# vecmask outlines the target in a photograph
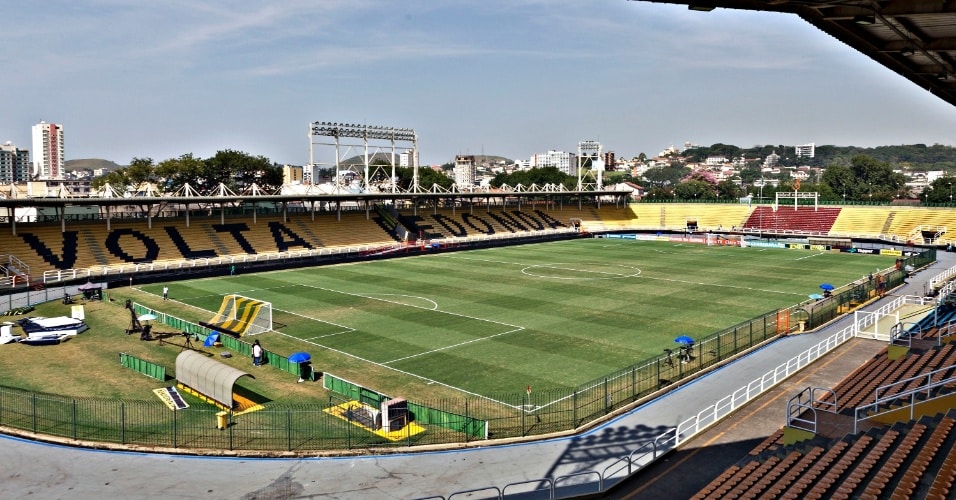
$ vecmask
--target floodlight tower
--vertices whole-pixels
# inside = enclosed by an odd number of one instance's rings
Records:
[[[586,186],[583,181],[589,176],[594,176],[596,171],[596,181],[595,190],[600,190],[602,186],[602,178],[604,167],[602,155],[602,146],[599,142],[587,140],[579,142],[578,147],[578,181],[577,190],[584,191]],[[591,167],[586,174],[583,167],[587,159],[590,159]]]
[[[397,142],[410,143],[413,172],[413,182],[410,190],[418,192],[419,188],[417,136],[413,129],[369,125],[349,124],[323,121],[310,123],[309,128],[310,152],[310,166],[315,169],[314,145],[334,146],[335,158],[335,180],[338,188],[342,178],[343,168],[341,161],[343,154],[342,150],[344,146],[346,155],[353,148],[363,147],[363,170],[357,170],[358,165],[346,165],[344,169],[362,175],[362,189],[368,193],[370,179],[379,173],[381,167],[377,165],[374,172],[369,173],[370,161],[370,148],[373,149],[372,156],[384,149],[389,147],[391,171],[389,178],[392,193],[396,192],[395,178],[396,150]],[[317,142],[315,137],[331,137],[333,142]],[[361,143],[348,143],[348,139],[361,139]]]

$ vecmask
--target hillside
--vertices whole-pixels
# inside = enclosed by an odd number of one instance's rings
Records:
[[[68,171],[106,169],[112,171],[124,167],[110,160],[100,159],[74,159],[65,161],[65,169]]]

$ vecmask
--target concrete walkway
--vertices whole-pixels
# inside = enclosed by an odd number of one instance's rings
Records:
[[[283,459],[215,458],[99,451],[37,443],[9,437],[0,437],[0,478],[5,498],[84,498],[118,496],[125,498],[215,498],[274,499],[297,498],[388,499],[425,497],[513,483],[600,470],[709,405],[850,324],[851,318],[844,318],[820,332],[785,337],[727,366],[711,373],[659,399],[639,407],[584,434],[539,442],[452,451],[340,458]],[[939,252],[939,261],[890,295],[922,295],[928,279],[956,264],[956,255]],[[772,426],[780,427],[783,421],[770,418]],[[875,309],[878,303],[865,309]]]

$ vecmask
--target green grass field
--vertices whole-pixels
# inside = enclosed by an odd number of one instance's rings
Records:
[[[495,394],[520,392],[528,385],[540,388],[571,388],[661,353],[664,348],[675,347],[674,337],[687,334],[697,339],[760,314],[807,300],[824,281],[839,286],[894,264],[894,258],[811,251],[721,247],[607,239],[587,239],[255,274],[171,283],[170,299],[192,306],[196,319],[208,320],[219,309],[223,295],[235,293],[273,303],[275,331],[257,336],[266,348],[281,353],[309,351],[317,370],[328,371],[376,390],[394,389],[396,380],[412,380],[443,389],[493,398]],[[163,284],[143,286],[143,290],[159,296]]]

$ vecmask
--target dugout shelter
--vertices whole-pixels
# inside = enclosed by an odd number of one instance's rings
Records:
[[[210,398],[228,408],[234,408],[233,389],[235,381],[244,376],[256,378],[250,374],[238,369],[229,366],[191,350],[185,350],[176,357],[176,381]]]

